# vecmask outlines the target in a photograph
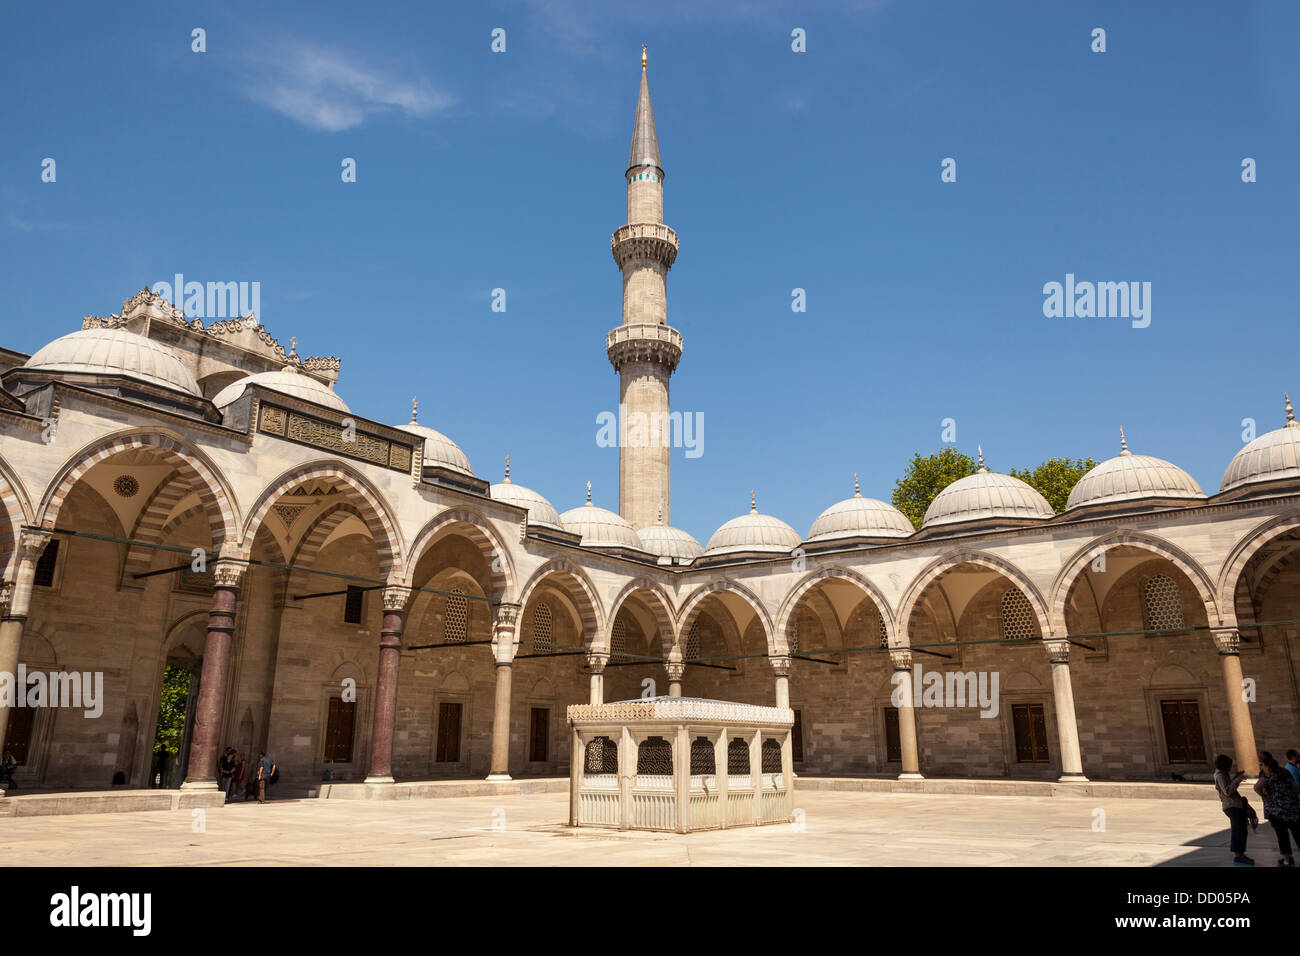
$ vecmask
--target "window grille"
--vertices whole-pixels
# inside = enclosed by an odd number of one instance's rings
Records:
[[[1019,589],[1013,587],[1006,591],[1001,600],[1001,631],[1003,640],[1027,640],[1035,638],[1037,629],[1033,610],[1027,598]]]
[[[763,739],[761,750],[761,773],[780,773],[782,769],[781,747],[778,741],[771,738]]]
[[[554,646],[552,634],[552,628],[553,616],[548,603],[542,602],[535,607],[533,617],[533,650],[551,650]]]
[[[614,622],[611,638],[611,661],[621,661],[627,659],[626,648],[626,622],[620,618]]]
[[[458,588],[451,588],[452,593],[447,596],[444,623],[444,642],[464,643],[467,639],[469,610],[469,603],[462,590]]]
[[[360,586],[347,586],[345,600],[344,623],[360,624],[362,620],[364,592]]]
[[[35,566],[35,577],[33,583],[35,587],[53,587],[60,543],[57,538],[50,538]]]
[[[728,774],[733,775],[746,775],[750,773],[750,753],[748,741],[740,738],[732,738],[728,745]]]
[[[888,648],[888,637],[886,625],[882,616],[879,620],[878,636],[879,638],[879,646],[882,648]]]
[[[1143,589],[1143,608],[1146,629],[1178,629],[1183,627],[1184,623],[1181,594],[1177,584],[1168,576],[1163,574],[1156,574],[1147,580]]]
[[[638,750],[637,775],[666,775],[671,776],[673,772],[673,765],[671,747],[670,743],[662,737],[652,736],[640,744]]]
[[[686,659],[696,659],[700,657],[700,623],[698,619],[692,623],[688,636],[685,655]]]
[[[714,744],[706,737],[701,736],[694,739],[691,744],[690,761],[690,774],[695,775],[707,775],[716,773]]]
[[[611,774],[618,773],[617,744],[606,736],[600,736],[589,741],[586,748],[585,773],[594,775],[601,774]]]

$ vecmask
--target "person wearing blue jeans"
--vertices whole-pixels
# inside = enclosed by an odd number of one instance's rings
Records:
[[[1231,773],[1233,762],[1228,756],[1221,754],[1216,757],[1214,779],[1216,790],[1220,798],[1223,811],[1230,821],[1230,845],[1234,865],[1253,866],[1254,860],[1245,855],[1247,840],[1248,812],[1246,799],[1237,792],[1240,784],[1247,776],[1243,771]]]

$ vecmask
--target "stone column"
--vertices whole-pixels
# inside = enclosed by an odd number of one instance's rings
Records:
[[[674,645],[670,651],[665,667],[668,675],[670,697],[682,697],[682,683],[686,666],[682,663],[680,647]]]
[[[1258,755],[1249,706],[1243,692],[1243,675],[1239,654],[1240,640],[1237,628],[1213,629],[1212,635],[1222,663],[1229,718],[1235,753],[1234,758],[1238,767],[1252,777],[1259,776]]]
[[[403,627],[403,615],[410,593],[409,587],[389,586],[382,590],[383,609],[372,730],[369,770],[364,782],[370,784],[390,785],[396,783],[392,774],[392,746],[395,727],[398,673]]]
[[[1069,641],[1061,639],[1044,641],[1050,662],[1062,769],[1061,782],[1087,782],[1083,770],[1069,664],[1070,646]]]
[[[517,623],[521,605],[504,603],[497,606],[494,627],[493,647],[496,679],[490,771],[487,780],[511,780],[508,770],[510,733],[512,665],[518,644]]]
[[[919,762],[913,693],[913,663],[910,648],[896,648],[889,651],[894,671],[894,695],[897,702],[901,764],[901,771],[898,779],[923,779],[919,769]]]
[[[50,531],[24,529],[19,532],[17,543],[18,564],[14,583],[5,586],[6,601],[0,621],[0,673],[12,675],[16,692],[23,693],[25,688],[16,688],[17,672],[24,629],[30,606],[36,563],[51,537]],[[0,699],[0,745],[4,741],[8,723],[9,709]]]
[[[715,744],[715,775],[719,805],[719,826],[723,829],[727,829],[727,824],[729,797],[728,757],[729,739],[727,729],[723,727]]]
[[[597,705],[604,703],[604,696],[603,671],[609,659],[609,655],[604,653],[587,654],[587,663],[591,670],[590,681],[590,704]]]
[[[240,581],[247,566],[244,562],[219,558],[213,566],[214,586],[207,633],[204,646],[198,698],[195,706],[186,777],[181,790],[218,790],[216,765],[221,748],[220,736],[222,729]]]
[[[676,758],[673,765],[677,807],[677,833],[687,833],[690,829],[691,818],[690,803],[691,765],[691,742],[686,724],[678,725],[675,744]]]
[[[790,657],[770,657],[769,659],[775,675],[775,698],[777,707],[789,707],[789,683]]]
[[[573,728],[570,734],[570,785],[569,826],[574,827],[578,826],[580,814],[579,797],[579,790],[585,770],[585,746],[577,729]]]

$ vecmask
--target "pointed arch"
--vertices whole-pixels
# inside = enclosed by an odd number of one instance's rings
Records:
[[[1300,511],[1294,511],[1271,517],[1257,525],[1235,544],[1227,556],[1220,571],[1215,590],[1222,608],[1234,609],[1233,616],[1235,621],[1235,597],[1236,587],[1249,562],[1261,548],[1282,535],[1300,528]]]
[[[569,580],[576,589],[562,587],[578,610],[588,646],[594,650],[602,648],[608,650],[606,630],[606,616],[594,586],[584,570],[566,558],[555,558],[545,563],[534,572],[522,589],[518,603],[521,609],[526,609],[537,588],[548,578],[557,577]]]
[[[463,506],[441,512],[428,522],[416,535],[405,562],[404,586],[411,586],[416,568],[424,553],[446,533],[459,533],[475,545],[486,560],[489,570],[492,597],[499,601],[508,601],[516,592],[516,574],[513,557],[485,515],[477,509]]]
[[[1076,550],[1062,566],[1051,588],[1050,613],[1051,635],[1063,636],[1067,633],[1066,606],[1070,592],[1085,567],[1103,553],[1122,547],[1129,547],[1146,551],[1170,561],[1186,576],[1196,590],[1205,608],[1207,621],[1213,625],[1223,622],[1213,583],[1198,561],[1167,540],[1151,533],[1132,530],[1117,530],[1097,538]]]
[[[778,654],[772,616],[760,598],[750,589],[730,578],[720,578],[699,587],[687,599],[678,613],[678,633],[688,633],[690,626],[699,610],[700,603],[710,596],[723,592],[734,594],[749,605],[753,609],[764,632],[765,644],[769,655]],[[743,628],[738,628],[741,632],[743,641]]]
[[[358,514],[367,526],[377,550],[381,576],[387,579],[400,578],[402,574],[402,557],[405,551],[392,510],[378,490],[362,475],[341,460],[327,459],[307,463],[294,467],[277,478],[259,496],[245,523],[239,550],[239,558],[249,558],[258,531],[273,505],[286,493],[304,482],[319,481],[333,487],[346,489],[360,499]]]
[[[179,472],[172,472],[154,490],[128,535],[133,543],[129,544],[123,571],[123,579],[129,579],[134,574],[148,571],[155,551],[144,542],[163,543],[166,539],[164,535],[165,525],[174,508],[192,492],[190,485]],[[186,510],[187,515],[203,508],[199,505]]]
[[[0,510],[8,518],[9,530],[4,550],[0,550],[0,559],[4,563],[0,566],[1,580],[12,580],[15,573],[18,553],[15,544],[22,526],[31,524],[34,519],[29,498],[21,480],[4,459],[0,456]]]
[[[860,572],[834,565],[823,567],[806,575],[794,586],[783,601],[776,618],[776,634],[784,639],[796,608],[804,596],[819,585],[829,580],[844,580],[858,587],[875,606],[883,621],[890,646],[894,646],[894,624],[893,613],[882,591]]]
[[[54,529],[61,508],[71,490],[91,468],[122,452],[141,449],[153,452],[163,461],[176,469],[191,485],[208,517],[215,550],[235,542],[239,525],[233,492],[218,467],[192,444],[179,435],[158,429],[139,429],[102,436],[74,453],[55,475],[43,496],[39,519],[40,527]]]
[[[640,576],[627,583],[611,603],[609,619],[611,629],[625,601],[635,594],[642,592],[653,597],[644,602],[651,612],[665,640],[665,651],[678,642],[680,637],[676,629],[672,608],[672,603],[667,593],[659,583],[646,576]]]
[[[1020,569],[1009,561],[990,553],[972,549],[957,549],[933,560],[909,586],[900,603],[897,617],[896,642],[893,646],[903,647],[910,645],[910,629],[911,617],[920,599],[928,588],[946,572],[962,565],[978,565],[989,569],[1007,579],[1020,590],[1028,600],[1038,622],[1041,635],[1045,638],[1051,633],[1048,624],[1047,603],[1032,580]]]

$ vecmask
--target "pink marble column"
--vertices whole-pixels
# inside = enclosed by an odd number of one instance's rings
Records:
[[[520,609],[519,604],[503,603],[496,607],[493,644],[496,683],[495,688],[493,727],[489,780],[511,780],[508,770],[509,756],[512,665],[517,646],[517,625]]]
[[[369,767],[368,774],[364,782],[368,784],[393,784],[392,767],[392,742],[395,728],[399,661],[403,626],[403,613],[411,590],[404,587],[385,587],[382,593],[384,610],[381,631]]]
[[[220,736],[223,724],[240,580],[246,568],[245,563],[229,560],[219,560],[213,567],[214,587],[204,651],[198,699],[195,707],[186,778],[181,790],[214,790],[218,788],[216,763],[221,750]]]

